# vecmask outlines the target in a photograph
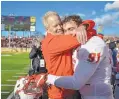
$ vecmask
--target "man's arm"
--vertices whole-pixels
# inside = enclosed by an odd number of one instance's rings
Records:
[[[86,28],[84,26],[80,26],[76,31],[76,37],[72,37],[71,35],[66,35],[62,36],[64,35],[59,35],[52,39],[49,44],[49,50],[50,48],[49,53],[54,54],[56,55],[66,51],[71,50],[82,44],[84,44],[87,40],[87,35]],[[91,20],[87,20],[83,22],[82,25],[87,24],[88,24],[87,30],[89,30],[93,28],[95,24],[95,22]]]
[[[48,46],[49,52],[50,54],[57,55],[65,52],[70,51],[75,48],[79,46],[80,44],[76,38],[77,37],[73,37],[72,35],[58,35],[56,36],[50,41]]]
[[[81,55],[79,56],[82,57],[83,54],[84,54],[85,57],[88,57],[86,58],[82,59],[84,58],[79,58],[79,63],[77,65],[74,73],[73,76],[60,76],[48,75],[48,78],[47,83],[49,83],[55,85],[59,87],[62,87],[68,89],[73,89],[78,90],[82,88],[88,81],[95,72],[97,68],[98,67],[100,62],[105,59],[104,49],[103,47],[99,49],[98,52],[99,54],[100,52],[100,56],[99,57],[95,57],[95,60],[94,58],[90,59],[89,60],[88,55],[90,58],[90,52],[86,50],[88,49],[83,49],[79,50],[79,52],[81,51],[84,53]]]

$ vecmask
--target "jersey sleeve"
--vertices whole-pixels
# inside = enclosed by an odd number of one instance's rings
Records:
[[[79,51],[79,61],[77,65],[74,73],[73,76],[62,76],[48,75],[48,79],[47,82],[51,84],[55,85],[59,87],[62,87],[67,89],[71,89],[78,90],[82,88],[88,81],[95,72],[101,61],[104,60],[105,56],[105,48],[104,46],[100,47],[102,46],[98,47],[93,50],[88,50],[88,48],[81,48]]]
[[[60,35],[56,37],[51,40],[48,46],[49,52],[49,53],[53,55],[57,55],[67,51],[70,50],[71,50],[79,46],[80,44],[76,38],[77,37],[74,37],[70,35]]]

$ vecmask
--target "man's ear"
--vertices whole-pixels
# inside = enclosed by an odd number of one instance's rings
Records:
[[[45,28],[47,33],[49,32],[49,29],[47,28]]]
[[[50,33],[49,29],[47,29],[46,32],[49,33]]]

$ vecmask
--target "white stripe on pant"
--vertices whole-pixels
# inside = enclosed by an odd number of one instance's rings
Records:
[[[112,96],[83,96],[82,99],[114,99],[114,97]]]

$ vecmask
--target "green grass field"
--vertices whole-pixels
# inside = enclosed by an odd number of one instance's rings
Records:
[[[15,86],[6,86],[6,84],[9,85],[7,84],[11,85],[15,85],[16,81],[7,81],[10,80],[16,80],[20,77],[12,77],[15,76],[23,76],[27,74],[16,74],[19,73],[27,73],[28,71],[30,62],[29,55],[28,53],[2,53],[1,56],[1,99],[7,99],[7,98],[12,91],[13,91],[14,87]],[[9,92],[10,93],[5,93],[5,92]]]

